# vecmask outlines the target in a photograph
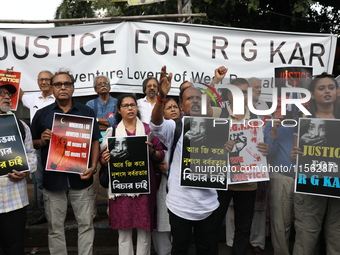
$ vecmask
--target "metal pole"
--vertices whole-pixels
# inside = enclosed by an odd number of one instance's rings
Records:
[[[207,17],[206,13],[199,13],[195,14],[172,14],[154,15],[132,16],[124,16],[105,18],[84,18],[68,19],[64,19],[42,20],[0,20],[0,24],[3,23],[10,23],[31,24],[36,24],[57,23],[68,23],[89,22],[106,22],[111,21],[132,20],[137,20],[158,19],[166,19],[164,18],[170,19],[174,18],[174,19],[194,17]]]

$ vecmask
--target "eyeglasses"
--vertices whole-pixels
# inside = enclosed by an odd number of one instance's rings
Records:
[[[40,82],[45,82],[43,81],[48,82],[52,81],[51,80],[50,78],[39,78],[41,79],[36,79]]]
[[[9,92],[1,91],[0,90],[0,95],[1,97],[5,97],[5,95],[8,95],[11,99],[14,95]]]
[[[122,104],[121,107],[126,110],[127,109],[130,107],[133,109],[134,109],[138,106],[134,103],[130,103],[132,104]]]
[[[107,82],[101,82],[95,85],[98,86],[104,86],[102,85],[106,86],[110,84]]]
[[[151,87],[157,88],[159,86],[156,84],[150,84],[145,86],[148,88],[152,88]]]
[[[166,111],[170,111],[173,107],[173,109],[177,109],[180,108],[176,105],[171,105],[165,108]]]
[[[58,83],[53,83],[53,86],[58,89],[59,89],[64,85],[65,88],[69,88],[74,84],[71,82],[66,82],[62,83],[60,82],[56,82]]]

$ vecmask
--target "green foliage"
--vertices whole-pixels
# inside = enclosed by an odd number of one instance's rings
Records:
[[[63,1],[57,9],[55,15],[55,19],[65,19],[86,18],[94,18],[95,16],[94,10],[93,10],[92,6],[92,2],[81,1],[73,0],[63,0]],[[56,26],[64,26],[76,24],[81,24],[86,22],[80,22],[78,23],[71,23],[73,24],[65,23],[57,23]]]

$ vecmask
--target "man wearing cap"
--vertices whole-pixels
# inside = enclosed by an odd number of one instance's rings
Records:
[[[22,102],[24,106],[30,110],[30,123],[32,123],[33,118],[36,112],[40,109],[48,105],[52,104],[55,100],[54,96],[52,92],[51,80],[52,74],[49,70],[44,70],[39,73],[37,79],[38,86],[41,92],[31,93],[32,94],[27,94],[20,88],[19,98]],[[37,150],[37,155],[38,159],[37,166],[37,171],[33,174],[36,180],[40,195],[40,204],[43,208],[44,205],[43,200],[43,192],[42,185],[43,181],[42,178],[42,174],[43,168],[41,164],[40,150]],[[48,222],[45,216],[44,209],[42,209],[42,214],[36,219],[30,222],[29,221],[29,225],[36,225]]]
[[[0,177],[0,238],[0,246],[4,254],[24,254],[24,245],[25,227],[27,215],[27,206],[29,202],[27,191],[27,187],[26,178],[29,174],[29,172],[20,172],[13,169],[12,172]],[[24,147],[26,151],[27,157],[31,172],[36,171],[36,162],[37,160],[33,146],[31,133],[29,127],[23,122],[19,120],[18,125],[24,141]],[[16,87],[10,84],[0,84],[0,114],[5,114],[11,111],[11,97],[17,92]]]

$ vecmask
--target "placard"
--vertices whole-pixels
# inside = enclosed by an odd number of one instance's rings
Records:
[[[110,194],[150,194],[150,181],[149,160],[148,153],[147,136],[127,136],[125,137],[116,137],[108,138],[108,148],[110,152],[109,173],[109,184]]]
[[[26,152],[18,125],[17,120],[14,114],[0,114],[0,172],[0,176],[8,175],[6,173],[12,173],[12,169],[22,172],[28,171],[30,170],[27,157]]]
[[[92,117],[88,117],[66,114],[55,113],[52,128],[52,139],[51,137],[46,167],[46,171],[53,171],[79,174],[84,172],[88,168],[88,164],[91,148],[93,124],[94,119]]]
[[[314,195],[340,198],[340,175],[338,170],[340,162],[340,136],[338,135],[340,128],[340,121],[333,119],[307,118],[299,118],[298,146],[302,149],[303,155],[298,155],[295,182],[295,192]]]
[[[190,117],[184,116],[183,140],[180,185],[186,187],[207,188],[225,190],[227,189],[228,153],[225,148],[225,144],[228,140],[229,134],[229,123],[228,119],[211,118],[203,117]]]
[[[15,93],[11,99],[11,104],[12,102],[11,110],[16,112],[18,104],[19,96],[21,73],[19,72],[15,72],[11,70],[0,70],[0,83],[3,84],[10,84],[16,87],[17,92]]]
[[[232,151],[229,155],[230,170],[228,173],[228,184],[234,184],[254,182],[267,181],[269,180],[269,174],[266,157],[256,148],[257,142],[264,142],[263,130],[259,120],[258,119],[241,122],[233,122],[230,132],[230,140],[236,141]]]

